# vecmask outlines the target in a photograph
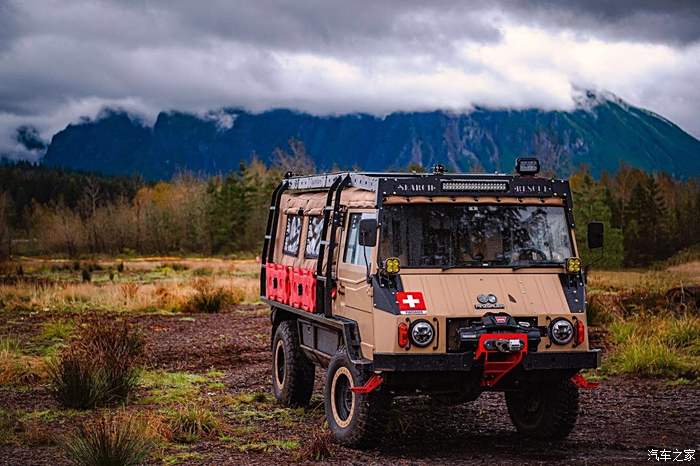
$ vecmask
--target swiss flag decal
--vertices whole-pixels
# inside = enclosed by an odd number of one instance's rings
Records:
[[[405,292],[396,292],[396,299],[399,309],[403,313],[410,313],[414,312],[419,313],[426,311],[426,307],[423,295],[421,292],[414,292],[409,291]]]

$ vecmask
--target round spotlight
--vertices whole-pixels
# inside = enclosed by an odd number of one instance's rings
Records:
[[[497,297],[493,294],[489,294],[488,297],[488,302],[491,304],[496,304],[497,302]]]
[[[428,321],[424,320],[416,320],[411,326],[410,333],[412,342],[417,346],[422,347],[428,346],[433,340],[435,336],[434,328]]]
[[[489,299],[488,295],[483,294],[479,294],[481,295],[478,295],[477,299],[479,303],[484,304],[488,303]]]
[[[574,334],[574,329],[572,324],[567,319],[563,318],[558,318],[553,321],[550,325],[549,330],[549,334],[552,341],[557,344],[562,345],[568,344],[572,341]]]

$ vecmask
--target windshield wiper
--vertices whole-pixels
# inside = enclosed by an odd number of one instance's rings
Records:
[[[475,261],[470,261],[464,262],[457,264],[455,264],[444,266],[440,270],[444,271],[457,268],[462,268],[469,267],[475,265],[481,265],[485,263],[483,261],[479,261],[473,260]]]
[[[549,267],[556,266],[563,267],[565,263],[557,261],[535,261],[533,262],[529,262],[522,264],[513,265],[511,270],[518,270],[523,268],[534,267]]]

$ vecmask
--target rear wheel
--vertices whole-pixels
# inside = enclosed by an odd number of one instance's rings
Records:
[[[363,386],[370,374],[365,374],[358,370],[348,357],[345,350],[341,348],[331,360],[328,368],[325,386],[325,411],[328,424],[330,429],[338,443],[351,447],[369,447],[380,437],[385,425],[386,415],[392,399],[380,389],[367,394],[352,393],[351,387]]]
[[[272,368],[272,377],[273,391],[277,400],[285,406],[290,407],[306,406],[309,402],[313,391],[315,368],[312,362],[308,359],[299,345],[299,340],[296,321],[289,320],[281,323],[277,328],[274,336],[272,348],[273,355]]]
[[[508,411],[511,419],[518,432],[529,437],[546,440],[561,440],[567,437],[574,428],[578,414],[579,402],[579,390],[568,378],[564,378],[556,382],[539,385],[512,392],[506,392],[505,396]]]

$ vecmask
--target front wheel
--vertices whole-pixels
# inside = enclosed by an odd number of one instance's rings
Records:
[[[511,419],[518,432],[529,437],[545,440],[561,440],[567,437],[574,428],[578,414],[579,404],[579,390],[568,377],[555,382],[543,384],[512,392],[506,392],[505,396],[508,411]]]
[[[328,367],[324,393],[325,414],[329,427],[337,442],[343,445],[351,447],[367,447],[380,438],[385,425],[386,415],[391,402],[390,396],[380,390],[366,394],[353,393],[350,388],[363,385],[370,374],[363,374],[351,361],[342,347],[331,360]]]

